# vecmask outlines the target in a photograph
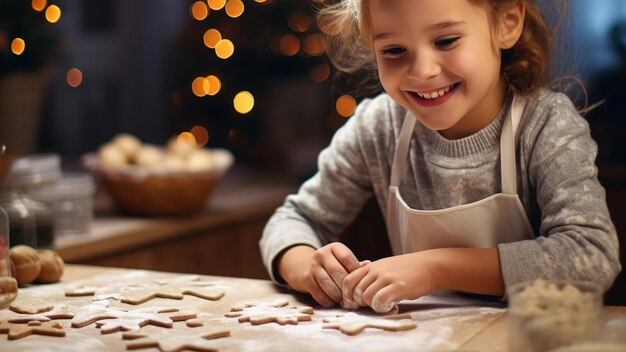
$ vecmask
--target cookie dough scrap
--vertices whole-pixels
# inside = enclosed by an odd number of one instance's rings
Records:
[[[46,312],[51,310],[54,308],[54,304],[40,298],[18,297],[15,301],[10,304],[9,309],[17,313],[28,314],[34,314]]]
[[[124,303],[132,304],[136,305],[141,304],[156,298],[176,299],[179,300],[183,299],[184,295],[192,295],[201,298],[214,301],[222,298],[225,294],[224,290],[212,286],[213,284],[207,283],[207,286],[199,286],[179,287],[175,285],[167,285],[157,288],[149,288],[131,291],[122,294],[120,301]]]
[[[100,287],[90,286],[80,286],[78,287],[66,288],[65,291],[65,296],[68,297],[74,297],[93,296]]]
[[[293,306],[288,306],[288,301],[284,300],[274,300],[270,301],[261,301],[256,303],[252,302],[243,302],[232,307],[230,312],[225,314],[226,317],[236,317],[240,323],[249,322],[254,325],[264,324],[274,322],[283,325],[290,324],[295,325],[302,321],[310,321],[314,312],[311,307],[303,306],[299,307]]]
[[[53,309],[42,313],[32,314],[16,314],[8,318],[7,321],[11,323],[27,323],[31,321],[37,321],[44,322],[52,320],[63,319],[72,319],[76,314],[77,308],[68,306],[64,304],[54,305]]]
[[[368,328],[374,328],[389,331],[402,331],[414,329],[417,327],[417,323],[412,320],[391,320],[378,318],[362,317],[353,317],[345,319],[339,318],[333,320],[329,319],[322,319],[325,324],[321,327],[324,329],[336,329],[347,335],[356,335]]]
[[[131,350],[156,347],[163,352],[171,352],[188,350],[210,352],[217,351],[214,344],[213,339],[230,336],[230,330],[218,328],[199,333],[194,329],[192,333],[181,331],[169,334],[150,334],[131,332],[127,332],[123,333],[123,340],[134,340],[126,344],[126,349]]]
[[[0,334],[8,334],[8,339],[13,340],[20,339],[34,334],[50,336],[61,337],[65,336],[65,332],[62,326],[57,322],[51,321],[47,322],[35,321],[31,321],[26,324],[13,324],[3,320],[0,324]]]

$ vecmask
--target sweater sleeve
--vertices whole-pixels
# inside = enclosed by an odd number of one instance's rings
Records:
[[[272,279],[278,283],[284,283],[275,270],[275,260],[285,250],[296,245],[307,245],[317,249],[329,243],[337,241],[340,233],[354,220],[365,203],[373,194],[371,180],[362,145],[373,127],[363,120],[371,120],[373,116],[384,111],[380,107],[380,98],[373,101],[368,99],[361,102],[353,115],[335,134],[329,146],[322,151],[318,158],[318,172],[301,186],[298,192],[287,197],[283,205],[276,210],[266,225],[259,243],[264,263]]]
[[[499,249],[502,271],[506,286],[519,282],[541,278],[574,280],[595,282],[605,289],[609,288],[620,270],[618,241],[616,231],[610,217],[605,198],[605,191],[598,181],[595,163],[597,147],[590,135],[588,123],[578,114],[570,100],[562,94],[552,94],[543,101],[534,101],[528,122],[520,140],[520,163],[526,163],[529,182],[536,192],[536,200],[541,213],[541,224],[536,239],[499,245]]]

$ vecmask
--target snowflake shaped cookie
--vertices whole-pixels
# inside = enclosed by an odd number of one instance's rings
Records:
[[[226,317],[236,317],[240,323],[249,322],[254,325],[276,322],[281,325],[291,324],[294,325],[301,321],[310,321],[314,312],[312,308],[304,306],[298,307],[292,306],[288,306],[288,301],[279,298],[278,300],[254,302],[243,302],[232,307],[230,312],[225,314]]]
[[[336,329],[347,335],[357,335],[367,328],[373,328],[388,331],[402,331],[414,329],[417,327],[417,323],[412,320],[393,320],[368,317],[348,317],[350,318],[322,319],[325,324],[321,327],[324,329]]]

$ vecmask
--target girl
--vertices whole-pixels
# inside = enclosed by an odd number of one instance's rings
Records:
[[[385,93],[361,102],[354,115],[336,133],[330,145],[319,155],[319,171],[294,195],[290,195],[267,223],[260,245],[266,265],[273,279],[298,291],[307,292],[324,307],[339,303],[350,309],[368,305],[378,312],[388,312],[399,300],[412,299],[443,289],[502,296],[509,285],[539,278],[593,281],[607,290],[620,270],[617,236],[606,205],[604,191],[598,181],[595,164],[596,148],[587,124],[566,96],[543,88],[547,80],[552,41],[550,31],[533,0],[342,0],[322,11],[320,22],[344,44],[335,62],[355,68],[375,67]],[[385,218],[393,256],[372,262],[362,261],[336,239],[374,194]]]

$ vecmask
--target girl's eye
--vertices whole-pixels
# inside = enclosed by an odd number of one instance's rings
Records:
[[[455,43],[461,38],[459,37],[448,37],[450,38],[446,38],[440,39],[435,42],[435,46],[436,46],[440,48],[447,48],[451,46]]]
[[[391,47],[393,48],[383,49],[381,52],[383,56],[397,56],[405,52],[405,49],[400,47]]]

